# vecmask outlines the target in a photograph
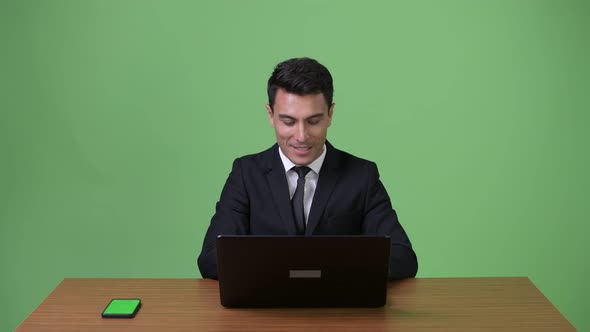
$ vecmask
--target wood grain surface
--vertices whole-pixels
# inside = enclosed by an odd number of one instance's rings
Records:
[[[64,279],[56,288],[15,331],[219,331],[266,330],[405,331],[576,331],[573,327],[527,278],[419,278],[391,282],[388,288],[388,304],[381,308],[284,308],[262,309],[228,309],[221,306],[217,281],[202,279]],[[127,298],[142,298],[142,307],[134,319],[103,319],[100,314],[111,298]]]

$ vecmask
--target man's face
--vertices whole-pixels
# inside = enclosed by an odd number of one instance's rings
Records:
[[[323,151],[323,146],[326,140],[327,130],[331,123],[334,105],[328,106],[322,93],[302,96],[290,93],[282,89],[278,89],[276,95],[273,109],[271,110],[270,105],[266,105],[271,125],[275,130],[277,142],[285,156],[286,156],[294,163],[298,165],[308,165],[321,155]]]

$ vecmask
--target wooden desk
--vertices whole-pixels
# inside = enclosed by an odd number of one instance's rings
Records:
[[[253,330],[319,330],[424,331],[491,331],[501,330],[524,331],[575,331],[573,327],[527,278],[425,278],[406,280],[390,283],[387,306],[380,308],[228,309],[220,306],[218,283],[212,280],[194,279],[65,279],[15,331],[230,331]],[[134,319],[102,319],[100,314],[110,299],[118,297],[138,297],[142,299],[142,308]]]

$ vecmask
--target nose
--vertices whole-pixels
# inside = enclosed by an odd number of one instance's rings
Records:
[[[304,123],[299,123],[296,129],[295,135],[295,139],[300,142],[304,142],[306,140],[307,134],[307,129]]]

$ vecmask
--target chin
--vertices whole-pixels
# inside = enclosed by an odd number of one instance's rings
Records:
[[[291,161],[297,165],[307,165],[313,161],[314,160],[309,160],[309,158],[304,158],[297,156],[287,156]]]
[[[312,163],[313,161],[319,157],[319,154],[318,156],[302,158],[299,159],[299,164],[304,165],[308,165]]]

